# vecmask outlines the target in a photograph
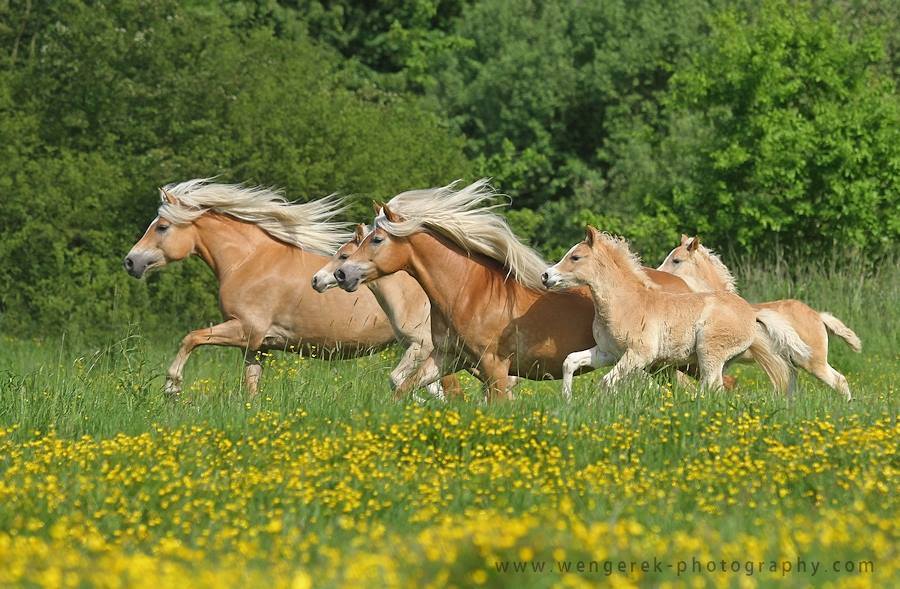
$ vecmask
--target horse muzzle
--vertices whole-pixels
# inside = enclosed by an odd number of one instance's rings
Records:
[[[311,281],[313,289],[320,293],[322,293],[338,285],[337,281],[333,274],[323,270],[315,273]]]
[[[544,287],[548,289],[552,289],[557,286],[558,280],[558,276],[550,269],[541,274],[541,280]]]
[[[334,271],[334,277],[339,287],[348,292],[354,292],[359,286],[362,281],[362,273],[359,267],[345,264]]]
[[[143,253],[130,253],[124,258],[123,265],[126,271],[132,276],[136,278],[140,278],[152,267],[159,265],[158,260],[154,256]]]

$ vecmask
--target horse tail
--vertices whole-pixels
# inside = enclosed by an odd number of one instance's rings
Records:
[[[789,389],[792,378],[791,373],[793,368],[783,357],[775,352],[773,343],[763,324],[757,323],[755,327],[756,334],[749,350],[753,358],[767,374],[777,391],[785,392]]]
[[[855,332],[853,331],[839,319],[830,313],[820,311],[819,315],[827,330],[844,340],[850,348],[856,352],[861,352],[862,342]]]
[[[809,346],[803,341],[790,324],[783,316],[772,310],[764,309],[757,312],[756,336],[750,347],[750,352],[769,377],[776,389],[782,392],[790,392],[794,382],[796,370],[794,364],[809,359],[811,352]]]
[[[809,346],[797,333],[786,318],[778,312],[768,309],[757,310],[756,320],[763,325],[774,345],[775,352],[795,364],[801,363],[809,359],[811,355],[811,350]]]

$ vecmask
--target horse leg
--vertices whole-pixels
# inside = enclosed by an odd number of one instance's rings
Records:
[[[390,374],[390,382],[392,390],[396,390],[415,370],[418,365],[429,356],[427,352],[423,353],[423,347],[418,342],[412,342],[406,349],[397,365]]]
[[[850,390],[846,377],[841,373],[833,368],[826,362],[822,362],[810,367],[809,371],[817,378],[830,387],[841,393],[847,401],[853,400]]]
[[[602,378],[602,384],[604,388],[611,388],[623,378],[629,374],[645,368],[650,364],[645,355],[640,353],[633,349],[628,348],[611,370]]]
[[[245,352],[244,365],[244,381],[247,387],[249,394],[254,397],[258,394],[258,385],[262,371],[262,360],[255,351],[248,350]]]
[[[440,379],[441,386],[446,397],[453,398],[461,397],[463,393],[462,387],[458,377],[454,374],[449,374]]]
[[[512,395],[508,385],[509,374],[509,361],[490,362],[486,367],[483,360],[481,371],[485,377],[486,399],[488,403],[500,400],[512,400]]]
[[[700,385],[702,390],[719,390],[723,388],[723,376],[724,362],[708,358],[700,364],[701,376]]]
[[[184,366],[193,349],[201,345],[220,345],[240,347],[247,347],[249,341],[244,332],[241,322],[235,318],[211,327],[199,329],[192,331],[183,338],[180,348],[168,370],[165,387],[166,394],[174,395],[182,392]]]
[[[569,354],[563,362],[562,387],[563,396],[567,402],[572,400],[572,387],[574,375],[577,370],[586,366],[591,366],[594,368],[611,364],[615,361],[615,356],[602,350],[597,346],[590,349]]]
[[[429,385],[445,375],[443,367],[443,360],[441,355],[434,349],[429,356],[418,366],[416,370],[401,383],[394,391],[394,398],[397,400],[402,400],[413,390]]]

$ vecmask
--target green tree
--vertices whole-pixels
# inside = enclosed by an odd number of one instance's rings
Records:
[[[878,71],[883,59],[881,39],[870,35],[853,41],[833,18],[811,16],[809,6],[772,0],[755,13],[726,12],[713,19],[710,40],[693,52],[689,63],[676,73],[664,102],[669,111],[669,127],[656,156],[669,167],[656,169],[665,192],[656,195],[668,203],[675,216],[720,243],[733,243],[738,250],[760,252],[779,242],[795,254],[815,254],[837,248],[860,248],[876,254],[894,248],[900,229],[900,107],[894,82]]]
[[[284,186],[290,198],[308,199],[334,192],[359,195],[354,219],[371,216],[367,197],[384,198],[404,189],[443,183],[469,173],[460,140],[417,97],[380,91],[373,87],[358,91],[336,52],[304,38],[279,38],[270,26],[240,27],[217,5],[132,0],[99,6],[74,1],[35,3],[27,14],[24,6],[9,19],[20,38],[17,54],[5,53],[0,89],[0,128],[3,132],[0,213],[0,328],[77,329],[83,333],[108,334],[110,324],[138,320],[146,327],[196,324],[216,318],[215,289],[209,272],[197,261],[169,268],[144,282],[133,281],[122,272],[121,259],[155,214],[158,185],[194,177],[218,175],[222,180]]]

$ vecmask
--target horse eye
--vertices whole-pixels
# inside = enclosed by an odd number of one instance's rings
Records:
[[[683,261],[679,259],[673,259],[673,263],[675,264],[679,264]]]
[[[577,255],[572,255],[571,258],[572,261],[575,262],[579,261],[581,258],[581,256]]]
[[[349,255],[345,253],[341,253],[339,257],[340,260],[345,260],[349,258]]]
[[[383,242],[384,240],[384,238],[380,236],[375,236],[374,238],[373,236],[372,242],[375,244],[379,244]]]
[[[156,229],[158,233],[159,232],[162,233],[168,230],[170,226],[168,225],[157,225]]]

